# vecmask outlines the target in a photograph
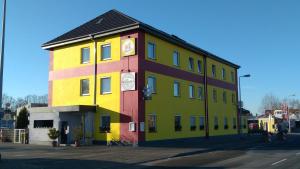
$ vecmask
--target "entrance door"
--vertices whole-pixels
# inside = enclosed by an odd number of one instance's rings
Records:
[[[68,131],[68,122],[66,121],[62,121],[61,126],[61,131],[60,129],[61,133],[61,144],[67,144],[68,140],[67,141]]]

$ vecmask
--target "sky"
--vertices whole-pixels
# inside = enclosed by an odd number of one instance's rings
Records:
[[[131,0],[7,0],[7,12],[4,73],[4,93],[16,97],[22,97],[29,94],[41,95],[48,93],[48,74],[49,52],[41,49],[41,44],[50,40],[82,24],[111,9],[116,9],[122,12],[168,33],[174,34],[195,45],[241,66],[239,74],[251,74],[251,78],[243,78],[241,81],[243,106],[254,113],[258,113],[262,96],[272,93],[282,99],[294,93],[296,98],[300,98],[300,80],[299,76],[300,56],[300,1],[294,0],[253,0],[249,1],[231,0],[187,0],[183,1],[175,0],[170,1],[154,0],[149,1]]]

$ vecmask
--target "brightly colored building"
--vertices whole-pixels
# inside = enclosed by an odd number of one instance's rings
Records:
[[[49,91],[49,107],[58,107],[63,111],[62,107],[83,106],[95,107],[92,136],[95,142],[105,142],[111,140],[127,141],[134,143],[163,140],[190,138],[237,134],[239,124],[237,108],[237,70],[239,66],[188,43],[178,37],[159,30],[115,10],[111,10],[84,24],[42,45],[43,49],[50,50]],[[145,99],[144,95],[145,87],[152,93],[151,99]]]

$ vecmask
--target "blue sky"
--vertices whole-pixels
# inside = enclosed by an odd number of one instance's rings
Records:
[[[294,0],[285,1],[281,0],[253,0],[249,1],[225,0],[164,1],[160,0],[145,1],[121,0],[27,0],[8,0],[7,9],[7,17],[4,77],[4,92],[15,97],[31,94],[41,95],[47,93],[48,87],[48,64],[49,56],[48,52],[41,49],[41,44],[111,9],[116,9],[155,27],[180,37],[187,41],[237,64],[241,65],[240,74],[250,73],[253,77],[242,80],[242,95],[245,107],[250,109],[253,113],[257,113],[262,97],[268,93],[272,93],[282,98],[295,93],[298,99],[300,95],[300,78],[298,77],[300,60],[300,19],[300,1]]]

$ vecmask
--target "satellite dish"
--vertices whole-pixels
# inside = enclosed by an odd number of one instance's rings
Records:
[[[148,84],[146,85],[148,86],[144,87],[143,91],[144,97],[143,96],[144,100],[151,100],[152,98],[152,91]]]

